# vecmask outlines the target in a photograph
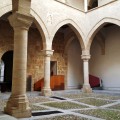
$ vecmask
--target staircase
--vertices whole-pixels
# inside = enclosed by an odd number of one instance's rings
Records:
[[[102,87],[101,83],[101,79],[98,77],[91,75],[89,75],[89,82],[91,87],[94,88],[101,88]]]
[[[57,90],[64,90],[64,76],[62,75],[54,75],[50,77],[50,86],[52,90],[52,91]],[[34,90],[37,91],[41,91],[44,85],[44,78],[43,78],[39,80],[34,84]]]

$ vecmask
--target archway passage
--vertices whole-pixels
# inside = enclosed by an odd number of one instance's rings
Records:
[[[13,62],[13,51],[6,51],[8,52],[4,53],[1,59],[4,63],[4,79],[3,84],[1,88],[2,93],[3,92],[7,91],[11,91],[12,83],[12,76]]]
[[[93,42],[91,48],[91,52],[90,69],[90,74],[96,76],[94,77],[99,77],[102,81],[102,85],[103,89],[110,90],[120,90],[120,53],[120,42],[119,37],[120,39],[119,31],[120,33],[120,27],[114,24],[108,23],[107,23],[97,32],[93,40]]]
[[[83,77],[81,73],[83,73],[82,70],[82,64],[81,55],[82,53],[80,43],[75,32],[74,33],[75,28],[75,27],[70,24],[70,27],[69,24],[64,24],[66,25],[61,26],[56,33],[53,40],[52,44],[52,48],[54,51],[54,53],[52,57],[51,58],[52,61],[57,61],[57,77],[63,76],[63,80],[62,78],[57,81],[55,81],[56,84],[60,83],[64,86],[62,87],[58,87],[59,89],[59,90],[64,87],[64,89],[76,89],[80,88],[80,87],[83,83]],[[74,29],[72,29],[73,27]],[[60,86],[60,84],[58,85]],[[54,86],[56,86],[55,84]]]
[[[56,75],[57,75],[57,61],[50,61],[50,70],[51,76]]]

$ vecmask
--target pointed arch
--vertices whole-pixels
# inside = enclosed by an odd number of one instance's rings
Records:
[[[12,4],[7,4],[9,5],[2,6],[0,9],[0,17],[9,12],[12,11]]]
[[[96,25],[95,23],[95,25],[90,31],[87,37],[86,36],[86,41],[87,45],[86,48],[87,49],[89,50],[91,46],[93,40],[98,31],[105,25],[109,23],[110,23],[120,26],[120,20],[119,19],[111,18],[107,18],[109,17],[101,19]]]
[[[85,44],[83,40],[84,40],[84,35],[81,29],[73,20],[69,19],[66,19],[60,22],[53,28],[52,32],[52,36],[51,40],[53,41],[53,39],[55,35],[60,28],[65,25],[67,25],[74,31],[78,38],[82,49],[85,49]]]
[[[42,37],[43,45],[43,49],[46,49],[46,40],[48,40],[50,38],[49,35],[48,31],[45,24],[44,23],[38,14],[32,9],[31,8],[31,13],[30,14],[35,18],[34,21]],[[10,5],[4,6],[1,8],[0,9],[0,17],[9,12],[12,11],[12,4],[8,4]]]
[[[38,29],[42,37],[43,45],[43,49],[46,49],[47,47],[46,41],[49,39],[50,39],[49,33],[45,24],[38,14],[32,9],[31,10],[31,15],[35,18],[34,21],[34,22]]]

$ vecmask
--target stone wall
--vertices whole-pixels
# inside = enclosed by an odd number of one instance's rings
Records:
[[[100,32],[104,31],[105,35],[105,55],[101,54],[101,50],[100,46],[95,38],[94,40],[91,47],[91,52],[90,67],[90,74],[101,78],[99,79],[102,79],[102,84],[104,89],[109,90],[120,90],[120,54],[119,56],[120,50],[120,27],[115,25],[110,25],[112,26],[104,27],[104,29],[101,29]]]
[[[28,53],[28,75],[32,75],[32,84],[35,85],[33,84],[44,77],[44,58],[41,53],[42,47],[42,39],[37,29],[35,28],[33,28],[29,30],[29,36]],[[57,61],[57,75],[66,75],[66,70],[67,66],[65,60],[63,56],[64,49],[64,45],[61,41],[63,40],[63,35],[61,34],[57,34],[54,39],[53,42],[53,48],[54,52],[52,56],[51,57],[51,61]]]
[[[51,56],[51,61],[57,61],[57,74],[60,75],[66,75],[67,65],[67,60],[65,56],[64,55],[64,41],[65,43],[64,38],[64,34],[60,32],[57,32],[54,38],[53,43],[52,49],[54,50],[54,53],[52,57]]]
[[[27,73],[28,77],[30,74],[32,78],[32,88],[34,87],[34,83],[36,82],[44,77],[44,58],[41,53],[42,47],[43,49],[42,43],[42,39],[40,34],[36,27],[35,26],[31,28],[30,28],[29,32],[28,43],[28,60]],[[13,50],[13,46],[14,32],[8,21],[0,21],[0,58],[6,52],[10,50]],[[63,50],[64,48],[62,43],[61,42],[61,41],[63,37],[59,34],[54,38],[53,45],[53,49],[55,50],[53,56],[51,57],[51,61],[57,61],[57,74],[60,75],[65,75],[66,73],[66,66],[65,59],[63,57]]]
[[[113,1],[116,1],[114,0],[98,0],[98,6],[100,6],[104,5]]]
[[[0,21],[0,59],[4,53],[10,50],[13,50],[13,30],[9,23],[6,21]]]

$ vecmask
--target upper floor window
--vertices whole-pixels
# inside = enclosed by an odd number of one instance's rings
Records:
[[[93,8],[98,7],[98,0],[89,0],[88,5],[88,10],[92,9]]]

